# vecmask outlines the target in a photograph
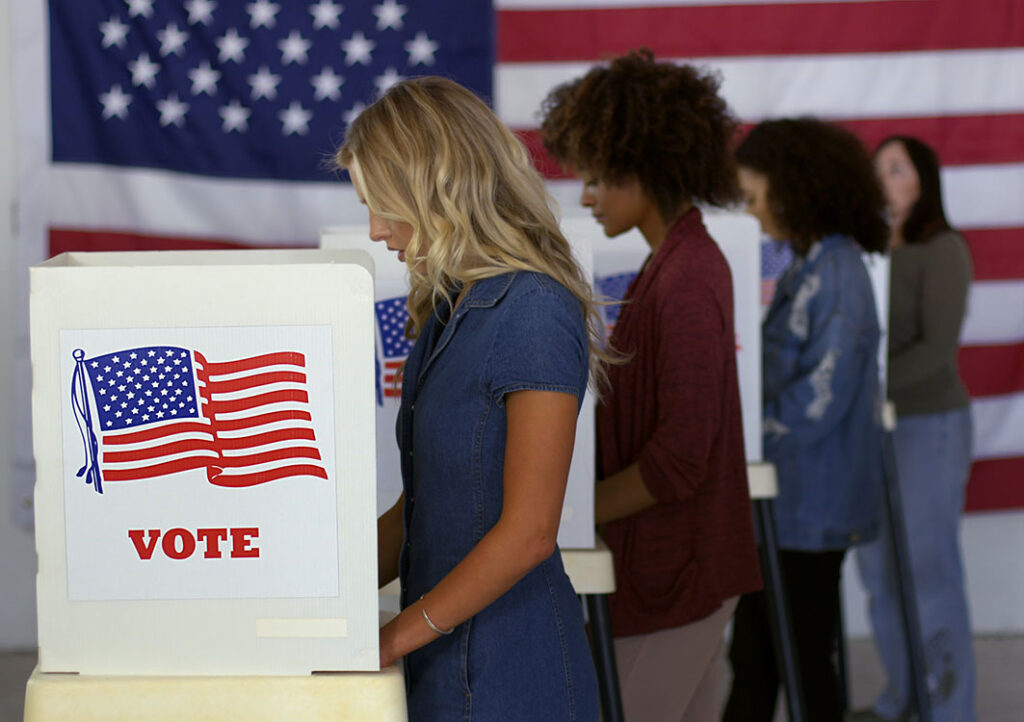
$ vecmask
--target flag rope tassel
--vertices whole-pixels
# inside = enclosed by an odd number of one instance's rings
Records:
[[[85,458],[85,464],[77,471],[76,476],[81,478],[84,474],[86,483],[93,486],[97,493],[103,493],[101,477],[98,460],[98,443],[92,428],[86,381],[87,373],[84,366],[84,351],[76,348],[73,353],[76,363],[71,386],[71,400],[76,421],[82,438]]]

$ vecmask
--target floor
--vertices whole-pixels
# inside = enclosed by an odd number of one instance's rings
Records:
[[[1024,674],[1024,636],[976,637],[975,644],[977,662],[978,722],[1020,722],[1024,717],[1024,685],[1020,685]],[[25,683],[36,663],[36,656],[34,652],[0,653],[0,722],[18,722],[22,720]],[[860,707],[869,704],[883,682],[875,650],[871,643],[865,640],[851,641],[848,648],[853,707]],[[785,714],[780,710],[777,720],[785,721]]]

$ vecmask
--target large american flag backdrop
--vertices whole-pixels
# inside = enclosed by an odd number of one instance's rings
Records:
[[[943,162],[948,214],[969,240],[977,272],[960,360],[974,403],[977,442],[968,505],[975,509],[1024,507],[1024,46],[1024,5],[1018,0],[911,0],[771,2],[590,0],[421,2],[388,0],[277,0],[19,0],[14,7],[19,125],[21,264],[26,266],[59,251],[316,245],[320,227],[364,219],[352,190],[329,171],[324,162],[361,106],[401,76],[431,73],[451,76],[491,100],[500,117],[528,143],[566,214],[574,214],[578,187],[541,153],[535,130],[540,102],[551,86],[580,74],[596,61],[644,45],[661,58],[692,61],[721,71],[724,94],[744,123],[775,116],[814,114],[847,124],[871,147],[891,132],[918,135],[936,147]],[[28,409],[27,391],[13,412],[23,419]]]

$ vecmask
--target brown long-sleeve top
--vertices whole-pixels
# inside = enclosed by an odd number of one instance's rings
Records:
[[[972,265],[965,241],[957,231],[945,230],[920,243],[904,245],[894,248],[891,255],[890,316],[888,370],[888,396],[894,402],[898,416],[936,413],[966,406],[970,400],[959,374],[957,359],[959,337],[966,310],[967,297],[972,274]]]
[[[728,598],[758,589],[761,583],[750,509],[736,360],[731,272],[723,255],[704,227],[699,209],[693,208],[677,222],[631,286],[611,340],[616,349],[635,355],[628,363],[610,368],[611,389],[597,411],[598,474],[601,479],[637,462],[644,484],[658,503],[638,513],[605,525],[604,536],[614,555],[617,591],[609,600],[613,631],[616,636],[642,634],[686,624],[706,617]]]

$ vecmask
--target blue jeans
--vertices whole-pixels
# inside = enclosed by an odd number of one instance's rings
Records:
[[[901,417],[893,437],[901,497],[925,655],[925,664],[934,722],[973,722],[975,718],[975,674],[971,632],[959,540],[959,523],[971,461],[972,424],[969,407],[940,413]],[[908,705],[910,684],[904,632],[888,527],[883,524],[881,538],[858,549],[860,575],[869,595],[871,619],[877,648],[888,675],[888,686],[875,703],[875,712],[886,718],[897,718]]]

